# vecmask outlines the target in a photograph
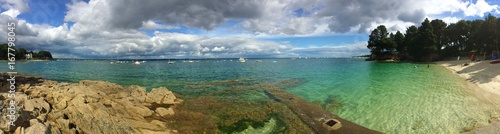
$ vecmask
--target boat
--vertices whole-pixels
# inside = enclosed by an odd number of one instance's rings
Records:
[[[134,64],[132,65],[138,65],[142,64],[138,61],[136,61],[132,63]]]
[[[173,64],[174,62],[169,60],[168,63],[169,64]]]
[[[239,60],[239,62],[244,63],[242,62],[246,62],[246,60],[244,58],[240,57]]]
[[[493,60],[495,61],[491,61],[490,64],[495,64],[500,63],[500,60]]]

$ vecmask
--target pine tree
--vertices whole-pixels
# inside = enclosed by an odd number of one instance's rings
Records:
[[[418,29],[417,44],[419,45],[416,50],[417,51],[415,56],[415,60],[422,61],[432,61],[435,57],[435,53],[437,49],[436,37],[433,33],[433,29],[428,19],[426,18],[422,24]]]

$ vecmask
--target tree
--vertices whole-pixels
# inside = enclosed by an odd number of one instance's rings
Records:
[[[422,24],[418,29],[417,43],[422,46],[417,47],[416,51],[417,51],[414,56],[415,60],[416,60],[423,61],[421,60],[427,61],[431,61],[436,57],[432,55],[434,55],[437,49],[436,44],[436,37],[433,33],[433,29],[428,19],[426,18]]]
[[[436,47],[439,54],[441,51],[441,50],[445,44],[444,32],[447,26],[447,25],[444,21],[437,19],[433,20],[430,23],[432,27],[433,33],[436,37]]]
[[[496,29],[497,29],[497,18],[494,16],[490,14],[485,18],[485,20],[481,27],[481,32],[477,33],[480,38],[481,36],[483,40],[480,43],[482,44],[478,44],[478,50],[481,50],[479,51],[484,52],[488,50],[490,51],[495,49],[498,43],[497,37],[499,36]]]
[[[9,49],[8,44],[3,44],[1,45],[0,46],[0,60],[7,60],[8,58],[8,47]]]
[[[46,51],[40,51],[37,56],[38,59],[52,60],[53,58],[50,52]]]
[[[396,42],[395,41],[395,35],[392,33],[390,33],[389,36],[389,38],[387,38],[383,39],[382,43],[384,44],[384,47],[383,47],[385,50],[386,51],[393,55],[396,55],[393,53],[395,53],[397,46]]]
[[[466,21],[470,23],[470,28],[468,32],[470,32],[470,36],[467,41],[466,44],[464,52],[469,53],[476,51],[478,51],[479,47],[480,44],[482,46],[487,43],[486,42],[487,36],[485,36],[486,33],[481,30],[484,29],[483,26],[484,20],[475,20],[471,21]]]
[[[495,46],[496,48],[496,53],[499,53],[500,51],[500,18],[497,18],[496,23],[496,32],[497,36],[496,37],[496,41],[497,41]]]
[[[372,54],[373,55],[377,55],[381,53],[381,46],[379,46],[379,43],[378,43],[380,39],[379,35],[380,31],[378,29],[374,29],[369,36],[368,44],[367,46],[370,50]]]
[[[407,29],[405,35],[405,41],[404,41],[407,47],[407,50],[410,57],[413,57],[413,55],[417,55],[418,51],[417,45],[418,45],[416,41],[417,39],[418,34],[418,30],[416,26],[413,25],[408,28]]]
[[[372,59],[377,59],[377,56],[381,56],[381,55],[387,47],[386,43],[388,39],[387,40],[388,33],[386,27],[383,25],[381,25],[372,31],[369,37],[368,45],[367,46],[371,51],[372,55]]]
[[[394,38],[394,42],[396,43],[397,47],[396,46],[396,51],[401,53],[406,51],[405,37],[404,36],[400,31],[397,31]]]
[[[26,56],[27,52],[24,48],[20,48],[17,52],[16,57],[16,59],[26,59],[25,54]]]
[[[371,59],[374,60],[386,60],[384,59],[394,58],[394,55],[396,55],[396,51],[397,45],[395,41],[395,35],[391,33],[391,34],[388,33],[386,28],[384,25],[380,25],[370,33],[368,44],[367,46],[371,51],[372,55]]]

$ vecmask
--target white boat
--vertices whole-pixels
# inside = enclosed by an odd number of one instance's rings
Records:
[[[138,61],[133,62],[134,65],[138,65],[142,64]]]
[[[169,64],[173,64],[174,62],[169,60],[168,63]]]
[[[244,58],[240,57],[239,60],[239,62],[244,63],[242,62],[246,62],[246,60]]]

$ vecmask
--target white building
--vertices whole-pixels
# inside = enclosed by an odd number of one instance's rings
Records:
[[[27,53],[29,54],[25,54],[25,56],[26,60],[31,59],[32,59],[32,53]]]

